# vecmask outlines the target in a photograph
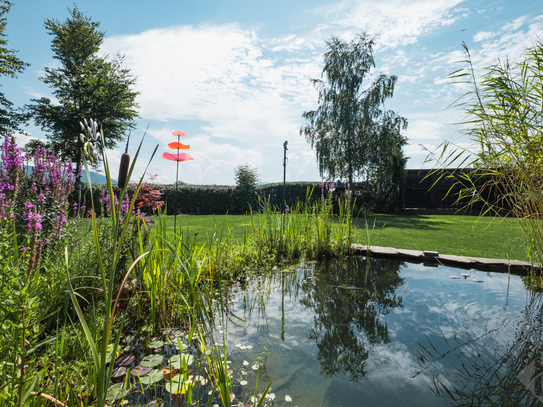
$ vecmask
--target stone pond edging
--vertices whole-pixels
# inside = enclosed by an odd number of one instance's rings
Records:
[[[535,264],[525,261],[501,259],[496,259],[440,254],[434,251],[426,251],[399,249],[390,247],[370,246],[369,252],[372,257],[383,258],[392,258],[403,259],[411,262],[422,263],[426,266],[433,267],[440,265],[444,265],[457,267],[465,269],[474,269],[501,272],[511,272],[517,274],[528,274],[530,270],[543,268],[543,265]],[[355,254],[364,255],[368,255],[368,249],[366,245],[352,244],[351,247]]]

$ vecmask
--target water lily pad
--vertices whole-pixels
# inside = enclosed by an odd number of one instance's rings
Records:
[[[164,375],[164,372],[160,370],[153,370],[146,375],[146,376],[141,378],[142,385],[143,384],[144,384],[148,385],[156,383],[163,379]]]
[[[168,381],[178,373],[180,371],[173,369],[171,370],[167,368],[164,368],[160,370],[165,373],[164,374],[164,380],[167,381]]]
[[[132,376],[137,376],[139,375],[141,377],[146,375],[153,370],[152,367],[146,367],[139,365],[138,364],[131,372]]]
[[[124,388],[124,382],[120,383],[118,383],[111,386],[108,390],[106,398],[111,401],[116,400],[117,400],[128,395],[130,391],[129,390]]]
[[[176,369],[181,369],[184,361],[186,362],[187,366],[192,364],[194,360],[194,356],[187,354],[179,354],[172,357],[169,362],[172,367]]]
[[[141,362],[140,361],[141,366],[148,367],[154,367],[162,363],[164,359],[162,355],[148,355],[143,358]]]
[[[163,346],[164,346],[164,342],[159,340],[157,341],[149,342],[148,347],[154,349],[159,348]]]
[[[135,356],[133,355],[124,355],[119,357],[118,357],[115,362],[115,365],[118,366],[128,366],[135,361]]]
[[[184,379],[183,375],[175,375],[166,386],[167,391],[173,394],[183,394],[192,386],[192,382],[185,382]]]
[[[113,369],[112,373],[112,377],[114,378],[118,378],[123,376],[126,374],[127,368],[122,366],[120,366]]]

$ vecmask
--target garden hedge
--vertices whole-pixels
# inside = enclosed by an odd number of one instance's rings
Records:
[[[246,202],[246,198],[240,198],[247,195],[240,193],[236,186],[194,185],[180,185],[176,191],[175,185],[154,185],[155,189],[164,189],[161,199],[166,202],[168,214],[174,214],[177,209],[177,214],[224,214],[228,213],[239,214],[249,211],[249,203],[253,209],[258,209],[259,199],[266,200],[274,207],[281,208],[283,199],[283,183],[274,183],[256,187],[251,202]],[[371,183],[359,182],[351,186],[355,197],[357,209],[365,208],[372,211],[377,210],[381,212],[390,212],[401,209],[401,202],[388,202],[389,199],[373,196]],[[309,192],[312,200],[321,198],[322,182],[288,182],[286,186],[286,202],[292,208],[297,202],[304,202]],[[107,186],[103,184],[93,184],[92,189],[96,212],[101,214],[100,193]],[[91,196],[88,184],[82,184],[82,204],[89,208],[91,207]],[[118,187],[114,185],[114,191],[118,193]],[[129,185],[129,192],[133,193],[133,188]],[[76,199],[73,193],[71,197],[72,202]]]

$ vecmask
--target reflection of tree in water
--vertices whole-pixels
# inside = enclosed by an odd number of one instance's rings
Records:
[[[448,398],[448,404],[454,406],[543,406],[543,390],[542,386],[543,372],[543,293],[531,293],[523,313],[523,319],[504,322],[498,329],[489,331],[481,335],[468,335],[462,338],[457,334],[451,339],[442,338],[449,351],[439,353],[436,349],[443,349],[442,343],[426,343],[421,345],[418,358],[422,373],[429,379],[428,385],[436,395]],[[500,343],[499,329],[515,330],[514,340],[506,344]],[[452,371],[444,372],[442,366],[448,362],[453,365]],[[518,379],[522,377],[532,383],[531,390]]]
[[[390,342],[387,325],[379,318],[402,304],[402,297],[395,294],[395,290],[403,284],[403,279],[398,275],[402,262],[380,259],[372,259],[352,258],[347,260],[330,259],[315,269],[315,277],[305,282],[302,287],[305,297],[299,301],[316,312],[314,327],[309,334],[309,338],[315,340],[318,348],[318,359],[321,365],[321,373],[327,377],[331,377],[342,371],[352,382],[358,382],[366,376],[365,368],[368,357],[367,342],[371,345]],[[361,331],[365,337],[358,335]]]

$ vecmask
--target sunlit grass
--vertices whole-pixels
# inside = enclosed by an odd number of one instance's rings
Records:
[[[478,257],[528,260],[525,245],[518,220],[514,219],[502,221],[498,218],[448,214],[438,214],[428,211],[413,211],[413,212],[389,214],[376,214],[367,217],[367,224],[372,230],[375,218],[375,228],[371,243],[375,245],[417,250],[434,250],[440,253]],[[254,232],[250,215],[178,215],[177,223],[179,231],[200,245],[218,239],[230,239],[231,244],[242,244],[246,229],[249,236]],[[356,232],[355,243],[366,244],[367,238],[365,220],[364,216],[359,216],[356,222]],[[169,232],[173,233],[174,216],[169,216],[167,227]],[[334,228],[339,227],[335,221]]]

